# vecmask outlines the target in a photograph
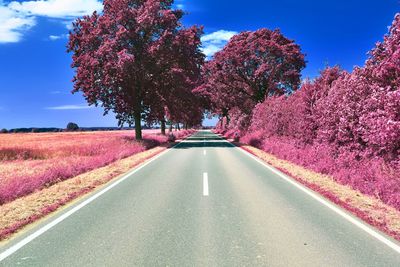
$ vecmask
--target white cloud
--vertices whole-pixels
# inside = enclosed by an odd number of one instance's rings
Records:
[[[54,91],[50,91],[49,94],[54,95],[71,95],[71,91],[69,90],[52,90]]]
[[[42,16],[54,18],[61,18],[78,17],[93,13],[92,12],[96,10],[101,11],[103,7],[102,2],[97,0],[40,0],[38,1],[31,1],[19,2],[15,1],[11,2],[8,6],[10,9],[25,13],[26,15]]]
[[[62,106],[48,107],[44,109],[53,110],[78,110],[89,109],[93,108],[93,106],[81,105],[60,105]]]
[[[68,34],[62,34],[60,35],[50,35],[49,38],[51,41],[55,41],[60,39],[64,39],[68,38]]]
[[[209,58],[213,56],[218,51],[222,50],[225,45],[233,36],[237,34],[238,33],[234,31],[230,31],[221,30],[205,35],[201,38],[202,44],[202,50],[205,55]]]
[[[0,0],[0,43],[8,43],[19,42],[22,38],[24,33],[31,28],[36,25],[37,17],[45,17],[59,19],[61,23],[66,23],[68,29],[71,24],[71,20],[77,17],[90,14],[95,10],[100,11],[103,9],[102,1],[96,0],[46,0],[28,1],[20,2],[14,1],[7,3],[2,0]]]
[[[22,33],[27,30],[34,26],[36,22],[35,18],[11,9],[6,6],[4,2],[0,0],[0,43],[11,43],[20,41],[22,37]]]
[[[72,20],[66,20],[68,21],[64,21],[62,22],[68,30],[72,30],[73,28],[73,23],[72,25],[73,21],[74,20],[70,21]]]
[[[204,45],[203,43],[203,47],[202,50],[205,55],[209,58],[213,56],[216,53],[223,49],[223,45],[218,45],[208,44]]]
[[[186,0],[175,0],[175,4],[176,8],[184,10],[185,8],[185,6],[184,1]]]
[[[220,30],[209,34],[204,35],[201,39],[205,42],[226,42],[230,40],[233,36],[237,34],[237,32],[233,31]]]

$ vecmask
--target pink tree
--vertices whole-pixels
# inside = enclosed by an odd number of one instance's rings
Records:
[[[148,123],[161,123],[161,132],[165,135],[165,129],[166,119],[172,120],[176,123],[190,124],[187,120],[185,115],[197,113],[199,105],[198,99],[191,91],[198,86],[201,78],[201,67],[204,62],[204,55],[199,48],[201,44],[200,37],[203,32],[202,28],[194,27],[189,28],[181,29],[177,34],[173,42],[166,46],[155,55],[157,62],[158,69],[154,78],[154,85],[157,89],[158,105],[152,106],[147,119]]]
[[[210,98],[211,108],[222,116],[228,116],[229,111],[236,106],[243,114],[250,115],[256,104],[264,101],[266,97],[273,95],[280,95],[297,90],[300,83],[300,72],[305,66],[304,56],[301,52],[300,47],[292,41],[283,36],[279,30],[260,29],[254,32],[243,32],[233,37],[223,50],[217,53],[212,60],[206,63],[203,71],[205,83],[196,91]]]
[[[363,125],[362,134],[365,140],[368,140],[372,152],[378,155],[382,155],[388,159],[393,160],[397,159],[399,167],[400,165],[400,64],[400,14],[396,14],[395,18],[389,30],[389,32],[384,38],[383,42],[379,42],[376,46],[370,53],[370,57],[366,65],[364,72],[367,78],[373,85],[371,89],[370,96],[363,107],[364,109],[360,120]]]
[[[202,33],[202,28],[192,27],[180,31],[177,36],[174,43],[167,48],[171,51],[165,51],[170,57],[168,61],[163,60],[160,56],[160,65],[164,69],[169,69],[169,72],[160,72],[160,81],[159,88],[163,88],[163,93],[165,106],[168,111],[168,118],[169,120],[178,124],[181,123],[193,126],[202,123],[202,115],[200,121],[196,120],[196,124],[192,124],[194,117],[198,118],[199,112],[202,114],[198,100],[200,100],[191,92],[195,87],[199,85],[201,78],[201,67],[204,62],[204,55],[199,48],[201,44],[200,37]],[[162,113],[159,120],[160,122],[165,118],[167,114]]]
[[[326,98],[332,89],[334,83],[345,73],[340,67],[336,66],[334,67],[328,67],[321,72],[319,77],[312,81],[306,81],[296,93],[288,100],[293,102],[291,105],[296,107],[296,111],[292,114],[293,122],[291,128],[292,129],[290,135],[299,139],[308,144],[312,144],[316,138],[320,127],[318,121],[319,111],[317,108],[320,102]]]
[[[194,27],[187,29],[183,29],[180,22],[183,14],[182,10],[172,10],[173,0],[105,0],[103,14],[96,13],[77,20],[71,33],[67,51],[73,52],[73,61],[72,66],[77,70],[74,79],[74,92],[81,91],[90,105],[100,105],[105,108],[105,113],[111,111],[115,112],[121,125],[126,123],[135,125],[137,139],[142,139],[141,126],[141,121],[150,116],[159,117],[153,114],[164,110],[165,102],[169,101],[169,94],[163,84],[168,84],[183,72],[187,74],[193,72],[200,67],[202,55],[199,51],[201,29]],[[185,75],[188,80],[197,79],[196,75]]]
[[[367,62],[366,66],[366,70],[369,75],[373,77],[375,82],[379,83],[380,86],[385,87],[390,87],[392,91],[398,89],[400,85],[400,17],[400,13],[396,14],[396,15],[387,35],[385,35],[383,42],[378,42],[373,50],[369,52],[370,56]]]
[[[282,158],[294,161],[316,171],[333,175],[339,182],[348,184],[361,191],[378,197],[385,202],[399,209],[400,205],[400,187],[398,177],[400,166],[400,15],[396,15],[395,19],[383,41],[378,43],[372,51],[364,67],[357,67],[350,73],[335,67],[325,69],[318,78],[312,81],[306,81],[298,91],[291,95],[269,97],[254,109],[250,129],[242,140],[271,152]]]
[[[337,150],[351,150],[359,157],[374,156],[382,157],[388,162],[398,160],[400,152],[400,29],[400,15],[396,15],[395,19],[383,42],[377,43],[376,47],[370,52],[370,56],[364,68],[357,68],[350,74],[345,75],[337,81],[325,101],[318,107],[321,111],[320,122],[321,128],[320,135],[322,139],[332,143]]]

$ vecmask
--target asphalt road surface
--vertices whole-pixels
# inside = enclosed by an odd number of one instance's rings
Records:
[[[400,266],[399,244],[359,222],[355,223],[339,214],[335,210],[312,197],[304,191],[239,149],[209,131],[200,131],[170,150],[100,192],[96,192],[31,229],[0,248],[0,266],[380,266]]]

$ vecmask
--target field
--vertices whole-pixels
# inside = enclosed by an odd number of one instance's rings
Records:
[[[144,140],[140,142],[134,140],[134,131],[94,132],[56,133],[30,134],[7,134],[1,135],[0,142],[0,205],[75,176],[107,165],[115,161],[168,142],[168,137],[159,135],[157,130],[144,131]],[[187,135],[187,131],[173,132],[177,138]]]

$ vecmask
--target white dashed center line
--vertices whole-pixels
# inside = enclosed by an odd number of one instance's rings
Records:
[[[208,173],[204,172],[206,173],[203,173],[203,196],[209,196],[209,192],[208,179]]]

